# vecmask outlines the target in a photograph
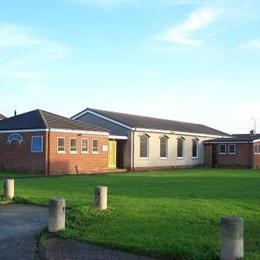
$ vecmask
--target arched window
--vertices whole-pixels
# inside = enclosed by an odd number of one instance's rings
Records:
[[[168,154],[168,136],[164,135],[165,136],[160,137],[160,158],[167,158]]]
[[[183,153],[184,148],[184,144],[185,138],[183,137],[179,137],[177,140],[177,158],[183,158],[184,156],[183,157],[184,151]]]
[[[141,135],[140,138],[140,158],[148,158],[149,156],[149,135],[145,134],[143,135]]]
[[[192,140],[192,158],[198,158],[198,141],[200,141],[196,138]]]

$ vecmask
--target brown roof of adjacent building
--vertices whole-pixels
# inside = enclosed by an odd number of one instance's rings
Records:
[[[0,114],[0,120],[6,119],[6,117],[4,115]]]
[[[252,142],[252,141],[260,139],[260,134],[233,134],[231,137],[227,138],[218,138],[205,141],[203,142],[208,143],[227,143],[234,142],[232,143],[241,142]]]
[[[14,116],[1,121],[0,122],[0,131],[7,130],[14,130],[37,129],[48,129],[50,128],[55,129],[78,130],[91,131],[106,132],[106,130],[89,124],[77,121],[61,116],[42,110],[38,109],[32,111]]]
[[[97,109],[87,108],[87,109],[77,114],[72,118],[76,118],[80,115],[85,113],[83,112],[91,111],[116,121],[132,128],[143,128],[150,129],[165,130],[182,132],[193,133],[221,136],[229,136],[229,134],[223,132],[201,124],[191,123],[186,122],[169,120],[137,115],[102,110]]]

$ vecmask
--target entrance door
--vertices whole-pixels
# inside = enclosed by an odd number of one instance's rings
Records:
[[[117,155],[116,157],[117,153],[117,142],[115,141],[109,141],[109,151],[108,166],[110,168],[116,168],[116,161],[117,161],[116,159]]]
[[[213,144],[212,151],[212,165],[214,168],[217,164],[217,157],[218,149],[216,148],[218,148],[217,144]]]

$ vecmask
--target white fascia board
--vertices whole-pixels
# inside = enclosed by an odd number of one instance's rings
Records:
[[[169,130],[152,129],[147,128],[136,128],[133,130],[140,132],[148,132],[161,133],[170,134],[174,134],[174,132]]]
[[[109,135],[109,139],[123,140],[128,140],[128,137],[126,136],[121,136],[113,135]]]
[[[98,135],[107,136],[110,134],[106,132],[91,131],[77,130],[59,129],[55,129],[51,128],[53,129],[23,129],[5,130],[0,131],[0,133],[20,133],[37,132],[50,132],[48,131],[55,132],[72,133],[85,134],[89,134]]]
[[[163,133],[168,134],[183,135],[204,137],[215,138],[222,138],[223,136],[216,135],[212,135],[197,133],[183,132],[177,131],[165,130],[155,129],[141,128],[137,128],[134,130],[142,132],[146,132]]]
[[[245,144],[252,143],[252,141],[228,141],[224,142],[204,142],[204,144]]]
[[[108,117],[107,117],[95,112],[88,109],[87,109],[78,115],[74,117],[71,118],[74,120],[76,120],[86,114],[89,113],[103,119],[118,125],[128,129],[129,130],[133,130],[135,129],[125,124],[119,122],[115,120]]]
[[[17,133],[21,133],[34,132],[47,132],[50,130],[46,129],[19,129],[21,130],[17,129],[13,129],[15,130],[1,130],[0,133],[15,133],[13,132]]]
[[[63,129],[59,129],[51,128],[50,130],[51,132],[68,133],[86,134],[98,135],[107,136],[110,134],[107,132],[92,131],[82,130],[75,130]]]

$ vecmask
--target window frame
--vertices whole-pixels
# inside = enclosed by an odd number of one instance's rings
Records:
[[[69,148],[70,154],[77,154],[78,152],[78,139],[74,137],[71,137],[70,139]],[[76,151],[72,151],[71,148],[72,148],[71,141],[74,140],[76,141]]]
[[[165,135],[160,137],[159,136],[160,142],[160,152],[159,150],[160,154],[160,159],[167,159],[168,157],[168,143],[169,137]],[[161,147],[162,149],[161,145],[162,139],[165,139],[165,155],[167,156],[162,156],[162,152]]]
[[[177,159],[180,160],[184,159],[184,144],[185,138],[183,137],[178,137],[177,140]],[[182,142],[182,156],[179,156],[179,143],[180,139]]]
[[[150,136],[147,134],[143,134],[139,136],[139,151],[140,149],[139,154],[139,158],[143,160],[145,160],[149,159],[149,146],[150,146],[149,142]],[[142,137],[146,137],[147,142],[146,147],[146,156],[142,156],[141,153],[142,149],[141,148],[142,143],[141,142],[142,138],[141,140]]]
[[[219,144],[219,155],[226,155],[227,153],[227,144]],[[221,152],[221,146],[224,146],[225,148],[225,152]]]
[[[254,144],[254,154],[256,155],[260,155],[260,144]],[[256,149],[258,146],[258,151],[256,151]]]
[[[92,153],[94,154],[98,154],[99,152],[99,144],[98,139],[92,139]],[[97,143],[97,151],[94,151],[94,141],[98,142]]]
[[[89,145],[88,138],[81,138],[81,153],[84,154],[89,154]],[[86,145],[87,151],[83,151],[82,149],[83,147],[82,143],[83,145],[83,141],[86,141],[87,143],[87,147]]]
[[[41,135],[37,135],[35,136],[31,136],[31,153],[43,153],[43,136]],[[41,150],[39,151],[40,150],[35,151],[37,150],[33,150],[33,139],[35,138],[40,138],[41,140]]]
[[[199,157],[199,139],[195,138],[196,139],[192,139],[192,159],[198,159]],[[194,156],[193,151],[193,146],[195,141],[196,145],[196,156]]]
[[[236,150],[236,144],[228,144],[228,154],[231,155],[236,155],[237,148]],[[230,146],[234,146],[234,152],[232,152],[234,153],[230,152]]]
[[[65,154],[66,152],[66,148],[65,137],[57,137],[57,153],[60,154]],[[59,151],[59,139],[63,139],[64,143],[64,150],[63,151]]]

